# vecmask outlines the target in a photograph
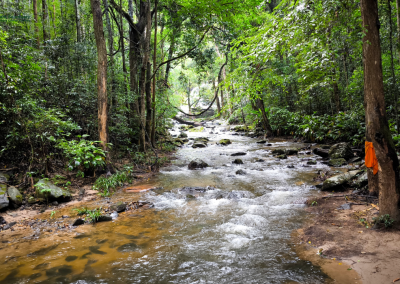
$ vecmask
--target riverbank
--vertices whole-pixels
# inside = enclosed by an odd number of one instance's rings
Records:
[[[378,216],[379,208],[376,204],[352,199],[351,190],[339,193],[325,193],[321,196],[307,201],[308,206],[305,210],[313,215],[312,220],[302,228],[296,231],[296,236],[300,243],[308,248],[313,253],[304,254],[304,258],[314,262],[319,259],[323,262],[329,259],[334,266],[348,265],[349,269],[356,271],[359,275],[362,284],[392,283],[400,280],[400,246],[400,231],[398,227],[385,229],[384,226],[378,228],[372,224],[374,217]]]

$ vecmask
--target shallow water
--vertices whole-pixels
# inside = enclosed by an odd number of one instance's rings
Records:
[[[316,159],[311,155],[289,156],[287,160],[278,160],[269,153],[274,148],[299,148],[307,145],[279,140],[271,140],[271,147],[256,143],[256,139],[235,135],[231,132],[222,132],[226,126],[213,125],[216,129],[206,128],[206,132],[198,133],[187,132],[190,138],[205,136],[211,138],[207,148],[194,149],[187,145],[178,151],[172,165],[164,168],[151,180],[138,186],[144,188],[158,186],[164,189],[137,193],[119,192],[113,197],[118,200],[149,200],[155,204],[155,208],[122,213],[116,221],[82,226],[71,232],[47,233],[37,240],[6,244],[0,247],[0,283],[244,283],[327,283],[331,281],[319,268],[306,261],[300,260],[296,254],[291,236],[293,230],[299,228],[308,217],[303,208],[305,199],[318,194],[312,179],[320,168],[328,171],[328,167],[318,162],[317,165],[305,167],[306,159]],[[193,158],[201,158],[211,166],[207,169],[191,171],[187,169],[187,165]],[[213,187],[205,192],[186,193],[178,189],[186,186]],[[229,138],[233,143],[227,146],[216,145],[217,140]],[[244,165],[231,164],[235,158],[243,159]],[[247,152],[245,156],[235,157],[229,156],[236,152]],[[247,175],[235,175],[238,169],[244,170]],[[209,134],[210,130],[220,134]],[[261,158],[265,162],[255,162]],[[296,168],[287,168],[291,164]]]

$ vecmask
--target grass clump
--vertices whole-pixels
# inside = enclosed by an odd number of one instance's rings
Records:
[[[99,191],[100,196],[106,197],[112,195],[112,190],[114,190],[118,187],[123,186],[124,183],[131,183],[133,179],[133,177],[130,170],[126,171],[121,171],[114,174],[108,177],[101,177],[97,179],[93,186],[93,189]]]
[[[374,217],[373,220],[374,223],[380,225],[384,225],[386,229],[392,227],[394,222],[394,221],[390,216],[389,214],[386,214],[378,217]]]

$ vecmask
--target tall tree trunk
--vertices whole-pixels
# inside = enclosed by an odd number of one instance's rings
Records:
[[[42,16],[43,34],[43,41],[44,41],[43,45],[46,46],[46,42],[49,38],[49,36],[47,30],[48,12],[46,0],[42,0]]]
[[[151,143],[151,138],[152,120],[152,109],[151,84],[151,79],[150,79],[152,74],[151,69],[151,63],[147,61],[147,65],[146,84],[146,133],[147,131],[146,140]]]
[[[333,88],[333,95],[336,107],[336,112],[339,113],[341,109],[340,97],[338,84],[337,83],[335,80],[332,84]]]
[[[218,115],[220,115],[221,109],[220,102],[218,94],[216,94],[216,101],[218,113]],[[215,80],[215,82],[213,79],[213,89],[215,94],[216,85],[215,87],[215,84],[219,81]]]
[[[397,20],[398,33],[397,34],[397,42],[398,40],[397,48],[399,60],[400,63],[400,0],[396,0],[396,6],[397,10],[396,14]]]
[[[224,101],[224,92],[222,86],[220,87],[221,89],[220,93],[221,97],[221,109],[223,109],[225,104]],[[226,77],[226,70],[225,65],[222,71],[222,76],[221,80],[224,81],[225,81]],[[223,110],[222,116],[224,116],[224,112]],[[226,56],[228,56],[227,54]]]
[[[191,96],[190,98],[191,92],[191,88],[190,79],[188,82],[189,86],[188,84],[188,95],[187,93],[188,100],[187,98],[188,102],[188,113],[191,114],[192,114],[191,107]]]
[[[79,8],[79,4],[78,0],[75,0],[75,8],[76,24],[77,40],[77,42],[81,42],[81,38],[82,38],[80,26],[81,26],[80,21],[81,23]]]
[[[265,111],[265,108],[263,100],[260,98],[256,98],[256,102],[257,108],[261,111],[262,117],[263,127],[266,132],[266,136],[268,137],[272,136],[273,133],[272,130],[270,123]]]
[[[57,37],[56,24],[56,19],[55,21],[56,16],[55,1],[53,0],[53,8],[52,23],[53,25],[54,37]]]
[[[379,165],[379,199],[380,215],[389,214],[394,220],[399,220],[399,188],[400,184],[399,169],[399,163],[390,132],[386,115],[386,110],[384,94],[382,68],[380,40],[378,25],[379,21],[378,14],[378,5],[377,0],[361,0],[361,9],[363,28],[366,32],[366,36],[363,37],[364,77],[364,92],[366,123],[366,140],[373,143]]]
[[[37,40],[37,45],[39,49],[40,47],[40,41],[39,34],[38,21],[37,4],[37,0],[33,0],[33,8],[34,20],[35,32]]]
[[[156,120],[155,122],[156,104],[156,78],[156,74],[154,74],[152,88],[152,121],[151,138],[151,142],[154,148],[156,147],[155,138]],[[158,24],[157,17],[157,8],[158,0],[156,0],[154,10],[155,10],[154,29],[154,37],[153,58],[153,63],[154,69],[156,68],[157,58],[157,28]]]
[[[100,0],[91,0],[91,6],[93,17],[93,21],[96,44],[97,48],[98,64],[97,76],[98,98],[98,122],[99,138],[102,144],[103,150],[107,151],[107,162],[111,161],[110,160],[110,156],[107,148],[108,138],[108,106],[107,99],[108,101],[107,92],[107,54],[106,45],[103,28],[102,13],[101,7]]]
[[[393,44],[393,27],[392,20],[391,5],[391,1],[389,0],[387,2],[388,8],[389,28],[389,44],[391,60],[391,66],[392,84],[391,91],[394,95],[393,97],[394,103],[393,101],[397,131],[395,132],[399,133],[399,128],[400,128],[398,116],[398,105],[397,107],[398,101],[398,90],[396,86],[396,80],[394,68]]]

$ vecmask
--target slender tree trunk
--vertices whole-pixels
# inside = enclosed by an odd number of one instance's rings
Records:
[[[389,214],[394,220],[399,220],[399,188],[400,184],[399,169],[399,163],[390,132],[386,115],[386,110],[384,94],[382,68],[380,40],[378,25],[379,21],[378,14],[378,5],[377,0],[361,0],[361,9],[363,28],[366,32],[363,41],[364,75],[364,91],[366,122],[366,140],[372,142],[375,150],[379,165],[379,201],[380,215]]]
[[[80,25],[81,27],[80,21],[81,23],[79,8],[79,4],[78,0],[75,0],[75,8],[76,24],[77,40],[77,42],[81,42],[81,32]]]
[[[153,78],[152,93],[152,121],[151,138],[151,142],[154,148],[156,147],[155,138],[155,133],[156,125],[155,121],[156,105],[156,76],[155,74]],[[154,37],[153,58],[153,63],[154,69],[156,68],[157,58],[157,29],[158,25],[157,16],[157,8],[158,0],[156,0],[155,5],[155,13],[154,18],[155,16],[154,23]]]
[[[395,117],[397,129],[397,131],[395,132],[399,133],[400,128],[398,116],[398,105],[397,107],[398,101],[398,92],[396,84],[396,80],[394,68],[393,44],[393,27],[392,20],[391,5],[391,1],[389,0],[387,2],[388,8],[389,28],[389,44],[391,60],[391,67],[392,83],[391,92],[395,95],[393,96],[394,104],[393,102],[394,107]]]
[[[168,60],[171,60],[173,56],[175,45],[175,39],[176,29],[174,29],[173,32],[172,37],[168,54]],[[171,64],[169,61],[166,65],[165,83],[166,84],[168,84],[168,79],[170,71]]]
[[[400,0],[396,0],[396,4],[397,12],[396,10],[397,24],[398,30],[397,37],[398,45],[397,43],[397,48],[399,60],[400,63]]]
[[[35,32],[37,40],[37,45],[39,49],[40,47],[40,40],[39,36],[38,21],[37,4],[37,0],[33,0],[33,8],[34,20]]]
[[[191,88],[190,79],[188,82],[189,86],[188,84],[188,95],[187,93],[188,99],[188,113],[191,114],[192,114],[191,107],[191,98],[190,96],[191,92]]]
[[[42,16],[43,34],[43,41],[44,41],[43,45],[46,46],[46,42],[49,38],[49,36],[47,30],[48,12],[46,0],[42,0]]]
[[[338,84],[337,83],[335,80],[332,84],[333,88],[333,95],[336,107],[336,113],[339,113],[341,109],[340,97]]]
[[[98,120],[99,138],[102,143],[103,150],[107,151],[108,135],[108,106],[107,99],[108,101],[107,92],[107,54],[106,45],[103,28],[102,13],[101,7],[100,0],[91,0],[91,6],[93,17],[93,21],[96,44],[97,48],[98,64],[97,78],[98,96]],[[110,156],[108,151],[107,154],[107,161],[110,162]]]
[[[151,79],[150,79],[152,74],[151,69],[151,63],[147,61],[147,65],[146,84],[146,130],[147,134],[146,136],[146,140],[151,143],[151,139],[152,119],[152,108],[151,83]]]
[[[261,111],[262,115],[263,127],[266,132],[266,136],[268,137],[272,136],[273,133],[272,130],[270,123],[265,111],[265,108],[263,100],[260,98],[256,98],[256,102],[257,108]]]
[[[54,33],[54,37],[57,37],[56,24],[56,19],[55,21],[56,16],[55,1],[53,0],[53,14],[52,21]]]
[[[218,94],[216,94],[216,101],[218,113],[219,116],[221,112],[221,110],[220,102]],[[215,82],[213,79],[213,89],[215,94],[216,85],[215,87],[215,85],[218,81],[216,80]]]

